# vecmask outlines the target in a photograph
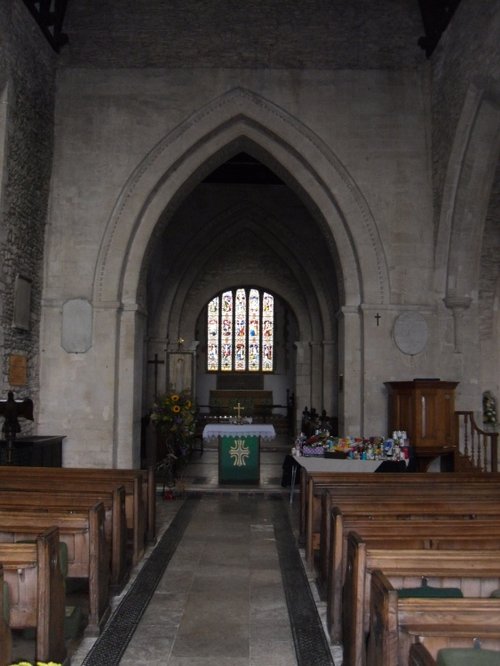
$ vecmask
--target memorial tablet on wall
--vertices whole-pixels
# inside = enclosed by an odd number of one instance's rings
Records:
[[[419,312],[404,312],[399,315],[395,322],[393,330],[394,341],[402,353],[410,355],[415,355],[422,352],[426,348],[428,337],[428,327],[425,319]]]
[[[27,357],[23,355],[13,354],[9,356],[9,384],[12,386],[23,386],[27,385]]]
[[[68,300],[63,304],[62,313],[61,347],[68,353],[84,353],[88,351],[92,344],[92,306],[85,298],[77,298]]]

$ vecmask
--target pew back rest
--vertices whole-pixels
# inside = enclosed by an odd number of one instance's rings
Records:
[[[35,543],[22,543],[0,544],[0,557],[4,570],[4,576],[9,588],[10,607],[9,624],[12,628],[36,628],[36,658],[41,661],[56,660],[63,662],[66,657],[66,649],[64,638],[65,593],[63,575],[61,571],[60,558],[59,532],[56,526],[42,532],[37,538]]]

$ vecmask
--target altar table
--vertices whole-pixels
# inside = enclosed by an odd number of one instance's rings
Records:
[[[218,439],[219,447],[219,483],[260,483],[260,439],[273,439],[275,435],[274,427],[270,424],[256,424],[216,423],[206,425],[203,431],[203,439]]]

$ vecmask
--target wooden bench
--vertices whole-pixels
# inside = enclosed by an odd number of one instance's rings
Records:
[[[461,514],[457,515],[452,512],[447,518],[441,509],[437,516],[430,513],[432,507],[423,507],[421,502],[420,506],[426,513],[427,519],[414,516],[415,507],[409,508],[406,518],[402,515],[398,518],[387,518],[387,513],[383,505],[376,505],[380,513],[371,520],[359,513],[350,514],[348,507],[332,509],[331,516],[332,525],[331,530],[330,562],[327,586],[327,626],[331,639],[335,642],[342,640],[342,592],[347,564],[347,536],[350,530],[357,530],[363,538],[378,542],[388,547],[390,543],[393,548],[464,548],[466,543],[470,543],[469,549],[475,548],[479,542],[482,548],[495,549],[500,547],[500,518],[484,520],[476,519],[464,519]],[[463,534],[465,525],[468,534]]]
[[[500,484],[481,484],[478,489],[475,484],[467,486],[466,491],[454,484],[437,484],[425,482],[416,486],[406,486],[402,488],[391,485],[384,489],[373,490],[370,486],[366,491],[364,486],[354,488],[326,489],[321,498],[321,514],[319,534],[312,534],[309,557],[311,561],[311,566],[317,562],[319,581],[323,583],[327,579],[330,556],[329,551],[330,545],[331,509],[334,504],[346,506],[346,502],[354,502],[362,508],[366,507],[366,511],[382,502],[393,503],[391,513],[399,514],[399,508],[394,506],[394,502],[400,502],[401,506],[410,504],[416,507],[420,504],[421,498],[425,498],[426,505],[433,501],[437,503],[444,500],[448,503],[454,502],[457,507],[466,501],[470,501],[471,505],[478,501],[495,502],[499,500]],[[376,511],[374,507],[371,514],[371,519],[375,518]],[[319,549],[319,555],[316,559],[315,554]]]
[[[101,501],[89,509],[77,511],[73,508],[72,512],[51,510],[44,512],[18,509],[0,510],[0,542],[16,542],[35,538],[41,531],[54,525],[58,527],[60,541],[66,544],[68,556],[68,577],[86,579],[88,583],[88,592],[89,614],[86,634],[97,635],[110,614],[109,598],[110,562],[109,550],[104,531],[104,507]]]
[[[343,475],[334,482],[325,482],[323,477],[317,482],[317,474],[309,474],[307,485],[308,500],[305,521],[305,542],[306,560],[311,567],[314,561],[314,551],[321,549],[321,534],[323,530],[323,545],[329,543],[327,534],[330,508],[333,504],[339,504],[339,497],[347,498],[351,497],[364,507],[384,497],[395,500],[399,498],[408,500],[412,498],[418,500],[423,496],[440,494],[450,496],[454,494],[463,500],[469,497],[473,499],[500,499],[500,475],[494,474],[481,476],[462,474],[424,474],[359,474],[357,482],[351,478],[356,475]]]
[[[389,484],[402,484],[407,487],[423,481],[435,481],[441,485],[448,482],[464,484],[475,483],[500,483],[500,474],[496,473],[485,474],[473,471],[469,472],[439,473],[410,473],[404,474],[382,473],[367,473],[317,472],[307,472],[305,468],[301,468],[300,481],[299,539],[304,544],[309,524],[316,521],[316,528],[319,524],[320,508],[320,500],[322,492],[327,488],[333,489],[343,487],[385,487]]]
[[[111,555],[111,577],[110,582],[115,591],[122,589],[129,576],[130,567],[127,561],[127,542],[125,508],[125,489],[121,486],[117,486],[111,491],[96,491],[92,490],[73,492],[67,490],[51,489],[30,490],[29,484],[25,489],[19,488],[12,490],[5,489],[0,483],[0,510],[23,508],[44,512],[53,509],[65,510],[68,512],[88,509],[97,502],[102,502],[105,509],[105,532]],[[15,487],[22,484],[14,483]]]
[[[141,534],[145,533],[146,541],[153,542],[156,537],[156,484],[153,466],[149,466],[147,470],[142,469],[90,468],[70,467],[50,468],[50,473],[57,477],[110,481],[124,486],[126,494],[127,518],[127,526],[135,531],[139,538]],[[30,475],[35,474],[47,479],[47,468],[32,467],[28,469]],[[1,482],[1,468],[0,470],[0,484]]]
[[[125,507],[127,528],[131,534],[132,552],[132,564],[137,564],[144,555],[147,536],[149,493],[147,482],[143,490],[143,479],[145,472],[140,470],[126,470],[79,468],[0,467],[0,488],[13,488],[16,483],[23,484],[23,488],[30,482],[32,490],[46,489],[48,486],[63,490],[77,491],[100,490],[104,491],[112,489],[118,485],[123,486],[125,490]]]
[[[12,649],[12,640],[11,631],[8,622],[8,614],[9,610],[8,605],[8,600],[4,600],[4,582],[3,567],[0,563],[0,666],[7,666],[11,663]]]
[[[469,637],[465,637],[455,632],[454,634],[447,637],[448,646],[440,649],[437,655],[434,657],[423,643],[413,643],[410,648],[409,662],[410,666],[438,666],[438,661],[443,666],[479,666],[497,666],[500,662],[500,652],[492,650],[478,649],[472,645]],[[438,656],[443,649],[440,660]],[[454,654],[449,654],[452,649]]]
[[[354,532],[348,534],[348,557],[342,607],[344,662],[345,666],[362,666],[365,662],[365,643],[369,627],[369,615],[371,572],[374,568],[382,570],[393,586],[398,588],[419,587],[424,576],[430,586],[460,588],[465,597],[488,597],[495,590],[500,589],[500,547],[496,550],[427,550],[408,548],[374,547]]]
[[[36,629],[36,660],[47,662],[51,660],[63,663],[67,654],[64,637],[65,597],[64,579],[60,563],[60,547],[58,527],[53,527],[38,535],[35,543],[0,543],[0,561],[3,566],[4,579],[8,586],[10,603],[9,622],[10,629]]]
[[[500,485],[500,474],[482,474],[477,472],[463,473],[412,473],[404,474],[382,473],[373,473],[307,472],[301,469],[300,520],[299,530],[302,543],[306,540],[308,532],[319,529],[321,508],[321,498],[326,489],[339,490],[343,488],[360,489],[366,490],[370,488],[382,490],[391,487],[395,490],[415,488],[424,483],[431,483],[441,487],[448,485],[452,487],[461,486],[464,490],[472,484],[479,485]]]
[[[367,663],[371,666],[408,666],[411,644],[418,642],[425,642],[431,654],[447,644],[447,636],[458,634],[471,641],[476,636],[486,648],[500,650],[500,598],[400,598],[397,591],[382,571],[376,568],[371,575],[370,625],[367,649]]]

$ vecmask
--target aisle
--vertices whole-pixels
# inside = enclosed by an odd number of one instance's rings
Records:
[[[226,666],[333,665],[333,660],[295,542],[286,496],[232,492],[191,495],[182,501],[159,502],[159,520],[169,525],[149,554],[133,583],[127,588],[106,630],[93,645],[84,641],[72,659],[72,666],[112,666],[117,663],[126,666]]]

